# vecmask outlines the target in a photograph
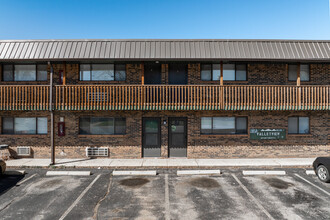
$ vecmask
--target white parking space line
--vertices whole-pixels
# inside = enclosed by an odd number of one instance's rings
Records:
[[[309,175],[316,175],[314,171],[315,170],[306,170],[306,174]]]
[[[165,174],[165,220],[170,220],[170,210],[169,195],[169,189],[168,178],[168,174]]]
[[[258,207],[269,219],[274,220],[275,220],[270,214],[260,203],[252,194],[243,184],[236,176],[235,174],[232,174],[233,177],[236,181],[241,187],[248,195],[254,202]]]
[[[38,174],[34,174],[29,177],[25,179],[24,179],[16,184],[16,185],[20,185],[27,181],[31,179]]]
[[[73,203],[66,211],[59,219],[59,220],[63,220],[72,210],[78,203],[82,198],[88,191],[99,178],[100,178],[101,174],[99,174],[88,186],[79,196]]]
[[[323,189],[312,183],[306,179],[297,174],[295,174],[296,176],[304,181],[318,189],[326,194],[330,196],[330,193],[327,191]]]
[[[286,172],[281,170],[243,170],[243,175],[286,175]]]

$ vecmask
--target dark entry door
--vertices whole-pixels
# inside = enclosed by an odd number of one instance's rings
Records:
[[[153,63],[146,63],[144,67],[144,83],[147,84],[161,84],[161,64]]]
[[[143,157],[160,157],[161,155],[161,146],[160,139],[161,141],[160,126],[160,118],[143,118],[142,143],[143,153]]]
[[[187,155],[187,118],[169,118],[169,156],[172,157],[186,157]]]
[[[178,64],[170,63],[169,66],[169,84],[171,84],[182,85],[187,84],[187,65],[185,64]]]

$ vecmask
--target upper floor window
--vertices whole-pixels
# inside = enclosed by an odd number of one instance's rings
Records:
[[[289,117],[288,120],[288,133],[291,134],[308,134],[309,132],[309,117]]]
[[[288,68],[288,80],[291,81],[297,81],[298,69],[298,65],[294,64],[290,64]],[[303,81],[309,81],[309,74],[310,66],[307,64],[300,64],[300,80]]]
[[[247,134],[247,117],[202,117],[201,120],[201,133],[204,134]]]
[[[79,120],[79,134],[98,135],[104,135],[121,134],[125,134],[126,132],[126,119],[124,118],[120,118],[100,117],[81,117]]]
[[[246,64],[223,64],[223,80],[226,81],[246,81],[247,79],[247,77]]]
[[[126,79],[126,65],[124,64],[80,64],[80,80],[85,81],[125,81]]]
[[[211,81],[211,80],[215,81],[220,80],[220,76],[221,72],[220,64],[202,64],[201,67],[201,80],[206,81]]]
[[[247,76],[246,65],[244,64],[223,64],[223,80],[226,81],[245,81],[247,80]],[[221,72],[221,64],[202,64],[201,67],[201,80],[208,81],[216,81],[220,80]]]
[[[47,117],[3,117],[2,120],[2,133],[5,134],[47,134]]]
[[[12,65],[14,64],[11,64],[7,65],[3,65],[3,80],[6,81],[47,81],[47,65],[45,64],[32,65],[28,64],[18,64]]]

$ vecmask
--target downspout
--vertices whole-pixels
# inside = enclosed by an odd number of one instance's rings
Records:
[[[50,62],[48,62],[48,66],[49,64],[51,68],[50,75],[50,84],[49,101],[49,109],[51,116],[51,138],[50,142],[51,146],[51,164],[49,165],[55,165],[55,153],[54,136],[54,119],[53,102],[53,67]]]

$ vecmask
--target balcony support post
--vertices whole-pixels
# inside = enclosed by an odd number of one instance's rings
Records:
[[[297,67],[297,88],[298,86],[297,91],[297,101],[296,106],[297,104],[297,109],[300,110],[301,108],[301,89],[300,84],[301,86],[300,70],[300,64],[298,64]]]
[[[223,61],[221,61],[220,67],[221,65],[220,78],[220,85],[223,86]]]
[[[53,101],[53,67],[50,62],[48,62],[48,66],[49,64],[51,68],[50,75],[50,85],[49,90],[50,88],[49,97],[49,109],[51,117],[51,132],[50,136],[51,152],[51,165],[55,165],[55,149],[54,132],[54,118]]]

